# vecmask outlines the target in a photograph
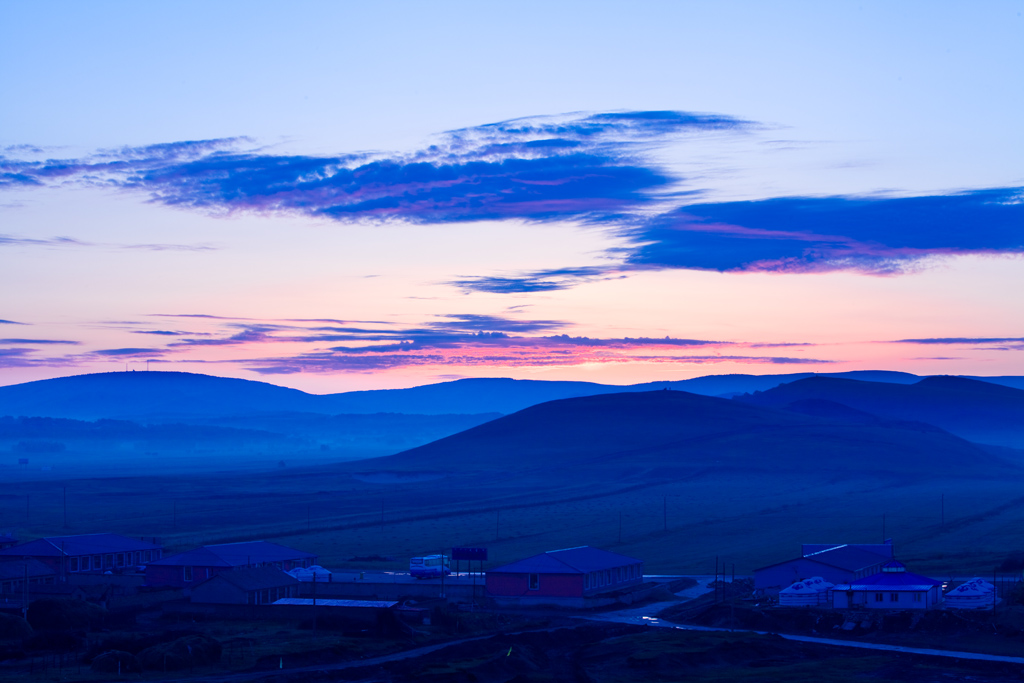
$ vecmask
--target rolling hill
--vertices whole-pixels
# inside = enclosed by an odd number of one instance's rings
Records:
[[[639,477],[644,478],[671,477],[699,470],[725,470],[750,473],[817,470],[824,474],[835,473],[927,475],[941,469],[969,464],[980,470],[1000,471],[1010,467],[1005,461],[962,439],[929,425],[903,422],[851,422],[846,415],[840,418],[807,415],[683,392],[665,390],[652,392],[611,394],[554,401],[535,406],[400,454],[361,462],[360,466],[400,470],[418,469],[451,472],[489,470],[511,474],[527,471],[543,472],[547,476]]]
[[[793,408],[804,413],[808,401],[826,401],[887,419],[923,422],[937,426],[968,440],[1014,448],[1024,448],[1024,391],[968,378],[945,376],[923,378],[914,384],[904,385],[825,377],[807,378],[737,399],[748,404],[776,408]]]

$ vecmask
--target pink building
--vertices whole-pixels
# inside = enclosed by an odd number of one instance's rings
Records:
[[[521,605],[546,604],[569,606],[584,606],[586,597],[617,591],[643,583],[643,564],[641,560],[588,546],[550,551],[486,571],[486,594],[500,603]]]

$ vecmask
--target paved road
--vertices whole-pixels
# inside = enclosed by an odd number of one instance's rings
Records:
[[[1020,664],[1024,665],[1024,657],[1004,656],[970,652],[910,647],[813,637],[800,635],[738,629],[730,629],[677,624],[649,615],[658,613],[649,609],[663,605],[667,606],[675,603],[656,603],[648,606],[647,615],[636,614],[637,609],[596,615],[590,615],[578,618],[586,620],[639,625],[644,625],[682,630],[721,632],[752,633],[764,635],[776,635],[788,640],[844,647],[952,658]]]

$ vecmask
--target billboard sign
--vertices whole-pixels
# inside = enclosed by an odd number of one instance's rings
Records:
[[[452,560],[484,561],[488,560],[486,548],[452,548]]]

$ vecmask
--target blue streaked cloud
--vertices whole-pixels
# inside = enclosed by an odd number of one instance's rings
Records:
[[[0,159],[0,179],[10,185],[90,184],[139,191],[161,204],[215,213],[247,212],[300,214],[340,221],[399,221],[430,224],[488,220],[571,221],[608,231],[624,244],[604,254],[607,265],[502,273],[468,273],[447,282],[463,291],[508,294],[554,291],[644,270],[691,269],[736,272],[804,273],[843,270],[875,275],[893,275],[917,269],[936,257],[969,254],[1024,254],[1024,189],[998,188],[909,197],[892,192],[876,196],[779,197],[745,202],[704,202],[700,177],[686,178],[654,160],[665,145],[687,142],[688,136],[750,135],[766,128],[759,123],[725,115],[664,111],[635,111],[530,117],[449,131],[425,147],[406,153],[363,152],[328,156],[272,154],[246,138],[192,141],[105,150],[83,159],[18,159],[19,150],[8,148]],[[0,245],[94,246],[69,238],[32,239],[0,235]],[[210,249],[208,245],[115,245],[143,249]]]
[[[922,197],[835,197],[813,198],[791,197],[742,202],[694,204],[663,214],[630,230],[631,237],[641,245],[625,257],[625,267],[648,268],[683,268],[731,271],[818,272],[832,270],[851,270],[875,274],[896,274],[912,268],[925,258],[958,254],[1024,253],[1024,188],[1004,188]]]

